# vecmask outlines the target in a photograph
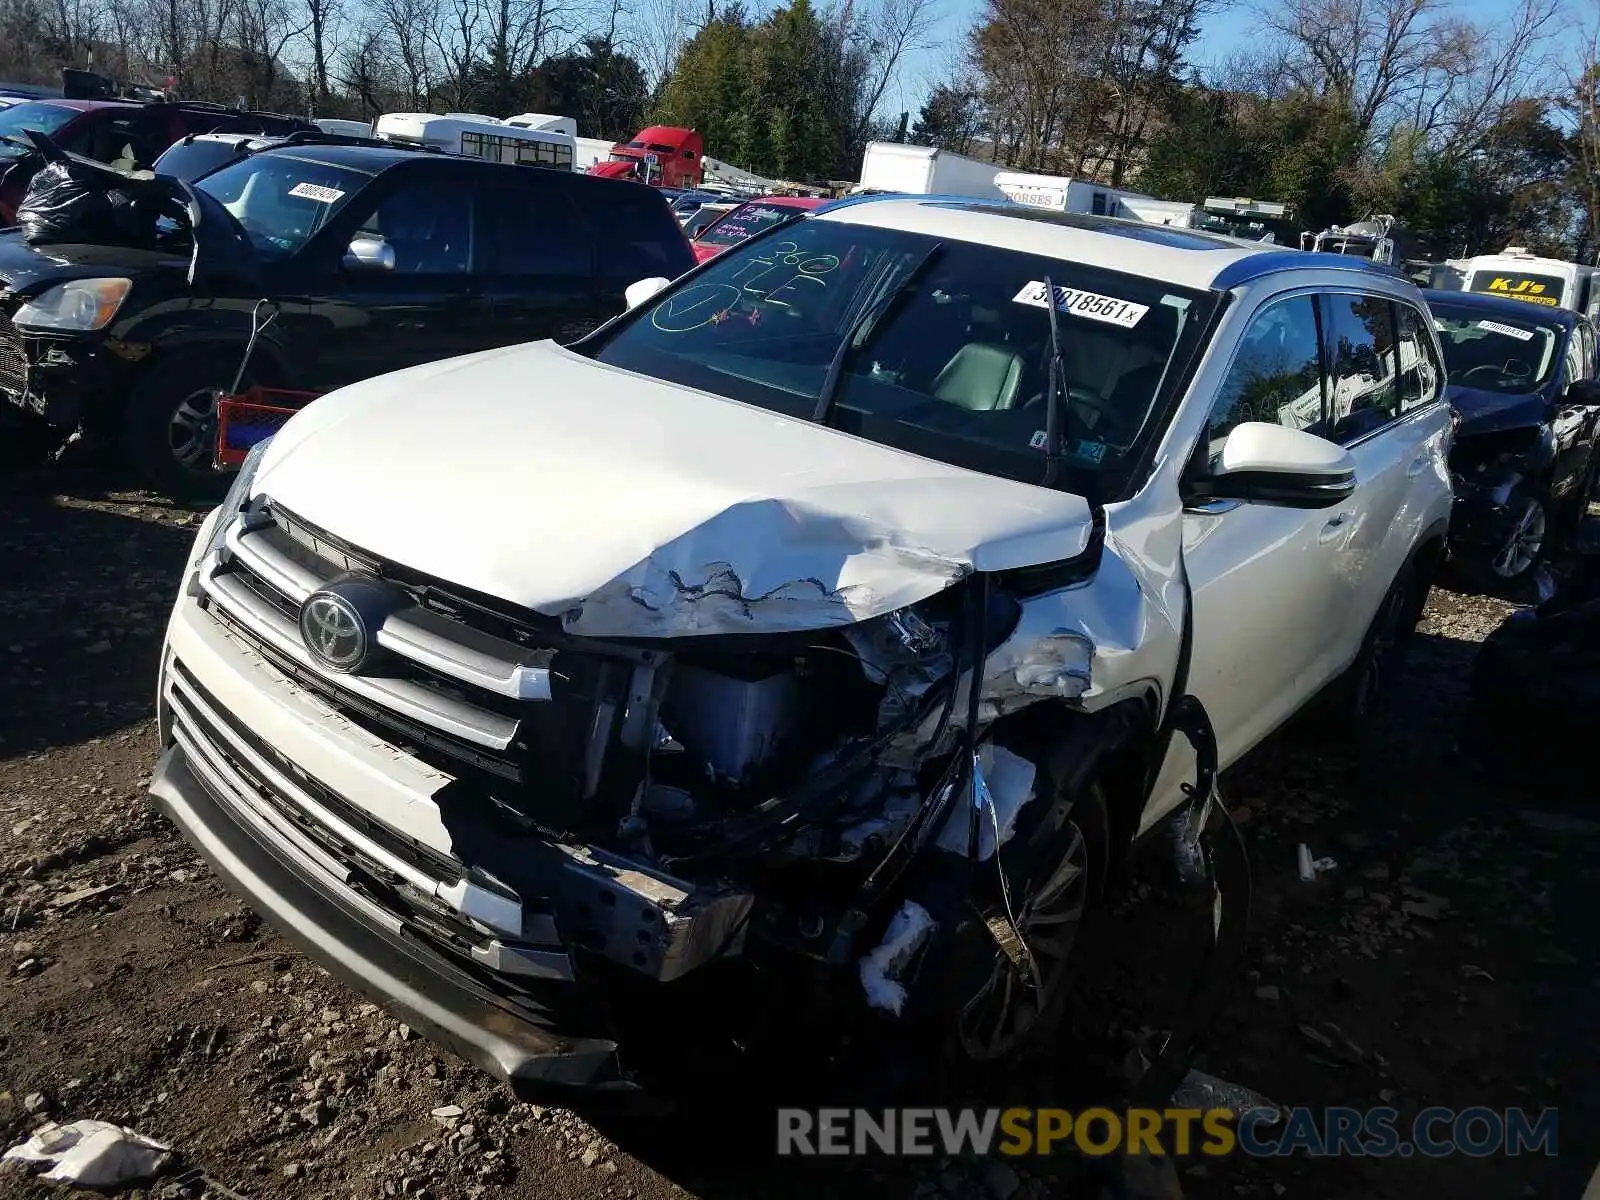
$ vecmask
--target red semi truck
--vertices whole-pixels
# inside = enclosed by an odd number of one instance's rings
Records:
[[[703,142],[700,134],[690,129],[653,125],[642,130],[627,142],[619,142],[613,148],[609,159],[591,166],[587,173],[606,177],[630,179],[659,187],[689,189],[699,187],[703,178]]]

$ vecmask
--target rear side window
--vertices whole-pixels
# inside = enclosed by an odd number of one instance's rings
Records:
[[[1346,445],[1394,420],[1398,413],[1397,362],[1391,301],[1381,296],[1334,293],[1323,296],[1324,330],[1329,364],[1331,439]]]
[[[604,280],[625,285],[641,279],[659,276],[673,278],[694,266],[693,253],[664,199],[652,190],[598,181],[576,197],[597,239],[597,274]]]
[[[1397,325],[1399,360],[1399,410],[1404,413],[1432,402],[1438,396],[1443,374],[1435,355],[1433,343],[1427,334],[1427,320],[1411,305],[1402,303],[1395,306]]]
[[[485,243],[478,259],[488,273],[498,275],[560,277],[589,277],[593,270],[593,248],[591,236],[582,222],[567,188],[525,187],[498,187],[485,190],[479,199]]]

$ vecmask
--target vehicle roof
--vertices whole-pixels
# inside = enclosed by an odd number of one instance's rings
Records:
[[[757,203],[777,207],[788,207],[806,210],[812,210],[828,202],[822,198],[800,197],[780,195],[762,195],[749,198],[742,203]]]
[[[104,109],[142,109],[150,106],[133,101],[117,99],[71,99],[53,96],[35,98],[32,102],[67,108],[82,112],[89,112]]]
[[[1348,271],[1395,283],[1396,275],[1377,270],[1372,263],[1342,255],[1308,252],[1128,219],[1059,212],[996,200],[978,200],[968,197],[882,195],[855,197],[822,205],[810,218],[881,227],[962,240],[1109,268],[1189,288],[1227,290],[1269,274],[1312,269]]]
[[[1527,320],[1531,319],[1568,329],[1577,324],[1578,314],[1568,309],[1473,292],[1444,289],[1424,289],[1422,294],[1430,305],[1441,303],[1463,304],[1474,309],[1481,309],[1487,317],[1496,315]]]
[[[465,163],[484,162],[467,156],[444,156],[428,154],[404,145],[388,146],[355,145],[311,141],[272,146],[260,152],[264,155],[299,158],[328,165],[375,173],[401,162],[419,161]],[[498,164],[483,163],[492,167]]]

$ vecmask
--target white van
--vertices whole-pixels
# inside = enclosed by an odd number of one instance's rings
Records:
[[[314,124],[325,133],[338,136],[369,138],[373,136],[373,127],[371,123],[345,119],[327,118],[315,119]]]
[[[1473,256],[1466,265],[1464,291],[1499,296],[1548,307],[1561,307],[1587,315],[1592,321],[1600,319],[1600,287],[1596,287],[1597,268],[1560,260],[1537,257],[1522,247],[1508,247],[1501,254]]]
[[[375,137],[404,145],[428,146],[448,152],[516,165],[531,165],[567,171],[573,171],[576,148],[574,135],[563,131],[520,128],[492,118],[456,114],[397,113],[381,115],[375,125]]]

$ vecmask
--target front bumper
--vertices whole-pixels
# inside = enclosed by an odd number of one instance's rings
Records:
[[[1480,473],[1469,479],[1458,474],[1453,476],[1454,500],[1452,510],[1450,537],[1453,552],[1473,557],[1495,552],[1505,545],[1521,516],[1521,508],[1513,502],[1513,496],[1524,477],[1516,468],[1507,467],[1493,472]]]
[[[419,1030],[514,1085],[633,1090],[595,997],[574,975],[559,944],[530,949],[527,938],[493,932],[519,923],[495,908],[493,894],[459,884],[427,894],[430,877],[452,875],[435,850],[440,810],[431,800],[445,777],[334,713],[232,637],[186,593],[172,614],[161,672],[158,706],[164,751],[150,789],[153,801],[236,892],[315,961]],[[387,827],[362,822],[354,806],[330,810],[339,794],[359,796],[391,819]],[[196,544],[209,540],[209,520]],[[512,978],[496,973],[511,963]]]
[[[401,923],[345,886],[314,847],[297,843],[288,832],[251,818],[247,804],[215,765],[191,758],[181,743],[164,751],[149,789],[154,802],[227,883],[306,954],[349,985],[382,1003],[391,1013],[512,1085],[631,1088],[620,1074],[615,1043],[605,1039],[565,1037],[516,1015],[487,988],[405,932]]]
[[[134,366],[142,357],[144,348],[128,346],[99,335],[40,335],[18,328],[0,311],[0,401],[35,414],[57,428],[74,428],[107,396],[125,388]]]

